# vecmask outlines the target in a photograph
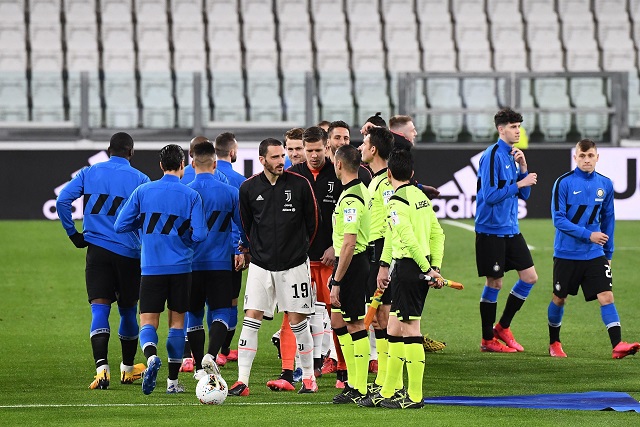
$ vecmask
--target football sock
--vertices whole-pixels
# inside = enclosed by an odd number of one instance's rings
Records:
[[[185,316],[185,328],[186,332],[185,353],[187,347],[189,347],[189,351],[188,355],[183,354],[181,358],[189,358],[193,355],[195,367],[196,370],[202,369],[201,362],[204,355],[204,351],[205,335],[203,323],[204,309],[203,309],[195,313],[188,311]]]
[[[564,312],[564,305],[558,307],[552,300],[548,307],[548,326],[549,330],[550,344],[552,344],[557,341],[560,341],[560,330],[563,316]]]
[[[378,385],[384,385],[384,381],[386,376],[388,357],[388,350],[389,344],[387,338],[387,332],[386,328],[382,329],[375,330],[376,343],[378,354],[378,372],[374,383]]]
[[[157,351],[158,337],[156,329],[151,324],[146,324],[141,327],[140,332],[139,340],[140,346],[143,351],[144,355],[147,359],[153,355],[157,355]]]
[[[316,302],[315,310],[316,310],[315,314],[309,316],[309,323],[311,331],[313,342],[313,359],[320,359],[322,355],[322,343],[324,335],[324,330],[323,315],[326,311],[326,307],[324,303],[320,302]]]
[[[482,294],[480,302],[480,308],[482,331],[482,337],[486,340],[492,340],[494,336],[493,333],[493,327],[496,318],[497,300],[499,289],[491,288],[485,285]]]
[[[283,370],[280,375],[280,378],[285,380],[292,384],[294,383],[293,378],[293,370],[287,369],[283,369]]]
[[[107,304],[102,304],[92,303],[91,306],[92,319],[91,323],[90,338],[96,368],[108,364],[108,346],[110,335],[109,316],[111,308],[111,305]]]
[[[119,335],[122,351],[122,360],[124,365],[131,366],[134,364],[135,355],[137,350],[138,343],[139,327],[136,316],[137,310],[137,305],[132,307],[124,308],[118,307],[120,315]]]
[[[333,333],[333,337],[335,353],[335,358],[337,362],[337,370],[347,370],[347,367],[340,342],[337,334],[334,329]]]
[[[285,313],[283,316],[283,321],[280,332],[280,343],[281,363],[282,369],[287,369],[294,370],[294,362],[296,354],[296,337],[293,332],[289,323],[288,315]]]
[[[169,370],[168,378],[172,380],[177,380],[179,371],[182,361],[182,354],[184,346],[184,329],[170,328],[167,337],[166,346],[168,357],[168,372]]]
[[[352,382],[356,379],[352,375],[355,374],[355,364],[353,343],[351,335],[348,332],[346,326],[341,328],[333,329],[338,339],[340,348],[344,359],[344,364],[345,364],[348,377]],[[353,383],[349,384],[353,387]]]
[[[312,378],[314,375],[313,366],[313,340],[307,319],[304,319],[303,321],[297,324],[290,324],[291,328],[295,337],[295,341],[294,346],[297,342],[297,348],[299,356],[302,373],[304,379]]]
[[[324,312],[323,317],[324,333],[322,341],[322,355],[325,356],[329,355],[335,359],[335,348],[333,345],[333,333],[331,328],[329,316]]]
[[[262,322],[261,320],[245,317],[243,323],[238,343],[238,380],[248,386],[252,366],[258,347],[258,333]]]
[[[614,303],[609,303],[611,304],[604,305],[600,307],[602,320],[606,327],[611,341],[612,347],[615,347],[621,340],[621,328],[620,319],[616,308]]]
[[[386,398],[390,398],[395,393],[397,384],[403,380],[397,377],[402,377],[403,373],[404,357],[404,341],[403,337],[388,335],[388,345],[389,349],[388,351],[389,355],[387,365],[387,372],[383,387],[380,392],[381,395]]]
[[[408,383],[407,390],[410,400],[414,402],[422,402],[422,394],[423,376],[425,365],[425,353],[422,344],[422,336],[418,336],[414,337],[404,337],[406,360],[406,366],[408,378]]]
[[[227,328],[226,324],[219,320],[215,320],[209,328],[209,338],[208,353],[214,356],[218,353],[224,340],[226,336]]]
[[[500,320],[500,325],[504,328],[509,328],[512,320],[515,315],[523,305],[531,290],[534,284],[530,284],[521,280],[518,280],[512,289],[507,300],[503,314]]]
[[[228,326],[228,330],[224,341],[222,345],[220,353],[226,356],[230,353],[230,346],[232,341],[235,334],[237,324],[238,312],[237,306],[233,306],[227,309],[229,312],[228,317],[229,321]]]
[[[378,360],[377,345],[375,333],[375,330],[371,324],[368,331],[368,335],[370,346],[370,360]]]
[[[364,395],[367,393],[367,382],[370,350],[370,346],[367,330],[361,330],[351,334],[353,345],[354,358],[355,376],[351,375],[350,377],[352,381],[351,385]]]
[[[399,374],[397,377],[397,381],[394,387],[396,391],[404,388],[404,370],[406,359],[405,345],[400,345],[402,346],[397,346],[396,351],[396,357],[401,358],[402,364]],[[404,337],[398,337],[403,343],[404,341]],[[389,369],[387,366],[387,370]]]

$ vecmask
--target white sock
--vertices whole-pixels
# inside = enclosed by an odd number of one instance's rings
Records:
[[[310,316],[309,317],[312,336],[313,342],[313,358],[320,358],[322,354],[322,343],[324,335],[323,312],[326,312],[325,304],[318,302],[315,307],[316,313]]]
[[[337,361],[337,356],[334,339],[333,338],[333,331],[329,326],[330,331],[329,332],[329,344],[330,358],[331,358]]]
[[[369,330],[370,352],[370,360],[376,360],[378,359],[377,350],[376,339],[374,330],[372,325],[370,325]]]
[[[306,319],[296,325],[290,324],[291,328],[296,337],[296,340],[302,373],[304,379],[312,378],[314,377],[313,364],[313,339],[308,325],[308,321]]]
[[[332,331],[330,323],[330,319],[325,309],[325,313],[323,313],[323,317],[324,333],[322,343],[322,354],[326,356],[330,350],[330,344],[333,341],[332,336]]]
[[[100,365],[97,369],[96,367],[96,373],[99,375],[106,371],[106,373],[110,375],[110,369],[108,364],[102,364],[104,365]]]
[[[243,324],[238,343],[238,380],[248,386],[252,366],[258,347],[258,334],[261,324],[261,320],[244,317]]]

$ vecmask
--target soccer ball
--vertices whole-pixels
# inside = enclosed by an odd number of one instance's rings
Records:
[[[221,405],[226,399],[228,392],[227,384],[220,374],[217,373],[208,374],[200,379],[196,387],[196,396],[202,404],[217,405]]]

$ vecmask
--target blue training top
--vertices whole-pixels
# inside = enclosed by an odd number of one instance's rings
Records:
[[[596,172],[587,173],[577,168],[558,178],[553,187],[551,213],[555,228],[554,257],[575,260],[588,260],[604,256],[608,259],[612,259],[614,248],[614,231],[615,225],[614,202],[614,191],[612,181],[608,178]],[[604,247],[590,241],[591,232],[604,232],[609,238]]]
[[[206,240],[196,245],[192,266],[193,271],[212,270],[232,270],[231,256],[235,253],[234,244],[232,240],[232,229],[231,224],[232,220],[241,230],[241,223],[239,211],[239,192],[237,188],[223,183],[215,179],[212,173],[199,173],[188,186],[198,192],[202,198],[204,209],[204,214],[207,221],[208,233]],[[242,241],[246,241],[243,232],[241,237]]]
[[[181,180],[182,183],[187,184],[192,183],[195,178],[196,173],[193,167],[190,164],[185,166],[184,170],[184,174]],[[222,173],[215,169],[214,173],[214,177],[218,180],[226,184],[229,184],[227,177]]]
[[[525,187],[518,189],[517,182],[527,176],[528,172],[520,173],[519,167],[511,153],[512,147],[500,138],[496,143],[488,147],[481,156],[478,173],[475,224],[475,231],[481,233],[506,236],[519,234],[518,215],[518,198],[526,200],[530,197],[531,187]]]
[[[180,182],[177,176],[166,174],[159,180],[144,184],[136,189],[123,207],[114,224],[115,230],[120,233],[140,229],[142,243],[141,266],[142,275],[160,275],[188,273],[192,271],[193,243],[204,241],[207,235],[207,226],[204,218],[202,200],[198,193]]]
[[[216,172],[219,172],[226,176],[229,182],[229,184],[238,189],[239,189],[241,185],[246,179],[243,175],[234,170],[231,163],[225,160],[217,159],[217,165]],[[234,254],[240,254],[240,251],[238,249],[238,245],[240,238],[240,230],[242,230],[242,226],[237,226],[233,222],[232,227],[234,250]]]
[[[108,250],[117,254],[131,258],[140,258],[140,239],[136,230],[125,234],[117,234],[114,229],[114,222],[125,201],[139,185],[150,181],[147,175],[130,166],[130,162],[123,157],[111,156],[109,160],[84,168],[66,185],[57,198],[56,206],[58,215],[69,237],[77,232],[72,216],[71,206],[73,202],[84,194],[84,211],[83,230],[85,241]]]

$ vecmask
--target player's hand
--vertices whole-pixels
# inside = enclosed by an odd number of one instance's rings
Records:
[[[511,155],[513,155],[515,162],[519,164],[521,172],[526,172],[527,168],[527,165],[524,153],[523,151],[517,148],[513,148],[511,152]]]
[[[327,266],[334,266],[335,262],[335,251],[333,247],[334,246],[331,246],[325,250],[320,260],[321,263]]]
[[[590,236],[590,241],[594,243],[602,246],[607,243],[607,242],[609,238],[605,233],[599,232],[592,232]]]
[[[442,279],[442,277],[440,273],[438,268],[437,270],[433,268],[427,273],[423,273],[424,275],[432,277],[434,279]],[[436,289],[440,289],[443,287],[443,283],[441,281],[437,280],[433,280],[428,282],[428,286]]]
[[[75,246],[77,248],[84,248],[88,246],[88,243],[85,241],[83,233],[76,232],[75,234],[69,236],[69,238]]]
[[[234,260],[234,267],[235,271],[240,271],[244,269],[245,267],[245,258],[244,254],[238,254],[240,255],[235,255]]]
[[[381,266],[380,265],[377,277],[377,287],[382,290],[385,290],[388,286],[390,282],[389,271],[389,267],[385,267]]]
[[[361,134],[363,135],[367,135],[370,128],[375,127],[376,127],[373,123],[369,122],[368,122],[364,124],[360,131]]]
[[[528,175],[521,180],[517,182],[518,189],[519,188],[532,186],[536,184],[537,184],[537,173],[529,173]]]
[[[248,254],[250,249],[249,248],[242,245],[239,245],[237,250],[244,254]]]
[[[333,307],[339,307],[341,306],[339,298],[340,287],[335,286],[331,288],[330,295],[330,302]]]
[[[434,198],[438,197],[441,193],[434,187],[426,185],[422,185],[421,191],[431,200]]]

